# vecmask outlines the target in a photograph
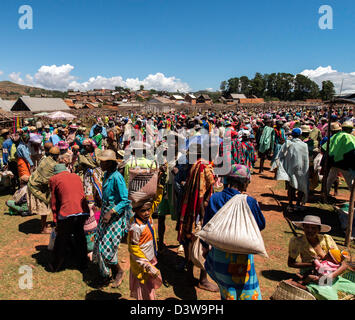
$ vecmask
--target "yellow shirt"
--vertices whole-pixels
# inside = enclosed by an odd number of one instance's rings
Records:
[[[301,235],[303,236],[295,237],[291,238],[289,245],[289,257],[290,257],[296,260],[300,255],[303,263],[310,263],[314,259],[318,257],[313,247],[309,243],[305,235]],[[324,234],[326,235],[318,235],[320,241],[320,245],[322,249],[327,254],[330,248],[338,249],[337,245],[331,236]]]

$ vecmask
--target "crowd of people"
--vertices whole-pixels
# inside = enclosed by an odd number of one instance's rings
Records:
[[[65,268],[67,249],[71,248],[77,257],[79,270],[85,272],[90,262],[98,265],[103,285],[121,286],[125,273],[119,263],[118,250],[120,244],[126,237],[130,258],[130,275],[129,279],[131,298],[150,300],[156,299],[155,292],[163,283],[157,264],[159,255],[165,252],[166,216],[171,215],[171,219],[176,222],[176,239],[179,245],[178,252],[184,255],[184,262],[176,267],[193,279],[194,264],[191,258],[191,246],[197,239],[196,234],[236,195],[245,194],[253,175],[262,174],[265,169],[265,160],[269,160],[276,180],[286,181],[290,212],[303,209],[311,194],[319,185],[326,174],[326,195],[330,195],[333,186],[336,197],[340,176],[344,178],[349,189],[354,180],[355,156],[354,114],[350,106],[343,106],[334,110],[328,125],[328,109],[324,107],[310,108],[279,108],[263,110],[242,109],[226,112],[210,111],[193,115],[185,112],[170,112],[158,114],[138,113],[130,115],[98,118],[93,127],[84,127],[85,119],[51,122],[41,119],[16,130],[6,129],[1,130],[2,158],[2,169],[12,172],[11,189],[14,198],[6,203],[12,214],[41,216],[41,233],[50,234],[54,241],[52,260],[47,263],[53,273]],[[222,299],[261,300],[262,296],[254,264],[253,254],[227,253],[201,241],[203,251],[198,287],[204,290],[220,293]],[[293,239],[290,244],[289,266],[294,268],[313,267],[313,259],[324,260],[329,250],[339,249],[333,245],[324,247],[317,237],[321,222],[303,221],[299,226],[318,226],[312,235],[302,240]],[[156,174],[156,188],[152,196],[136,203],[131,196],[133,168],[144,168]],[[265,227],[265,220],[257,200],[248,195],[245,200],[261,232]],[[329,143],[328,167],[325,164],[325,154]],[[347,290],[355,294],[354,286],[347,283]],[[295,263],[299,255],[308,263]],[[157,233],[152,217],[157,214]],[[260,160],[259,171],[256,166],[256,159]],[[328,142],[328,129],[331,137]],[[207,275],[214,281],[209,281]]]

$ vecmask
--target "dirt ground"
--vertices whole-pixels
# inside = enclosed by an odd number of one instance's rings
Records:
[[[83,275],[75,269],[75,265],[71,262],[65,270],[55,274],[48,272],[47,265],[50,255],[47,247],[49,240],[49,235],[43,235],[39,233],[40,223],[40,216],[23,217],[6,215],[6,208],[5,201],[12,197],[4,194],[0,199],[0,207],[1,211],[0,220],[1,231],[0,236],[0,299],[51,300],[72,300],[95,299],[102,300],[131,299],[129,295],[129,260],[127,248],[127,244],[122,243],[119,249],[119,260],[126,272],[124,280],[120,288],[114,289],[109,287],[101,288],[97,285],[98,275],[97,265],[90,265],[88,272]],[[268,300],[274,291],[279,281],[289,278],[296,271],[287,267],[288,245],[290,239],[293,235],[289,226],[283,215],[283,206],[287,204],[287,200],[284,183],[273,180],[274,174],[267,170],[262,174],[253,174],[247,193],[258,200],[266,221],[266,227],[262,234],[269,257],[268,259],[255,255],[255,263],[263,299]],[[216,300],[221,299],[219,293],[212,293],[201,290],[193,283],[189,283],[184,272],[177,271],[176,266],[183,260],[177,253],[178,243],[176,239],[175,222],[167,217],[165,242],[169,248],[159,258],[159,267],[166,285],[162,286],[157,292],[157,298],[161,300],[167,299],[200,300]],[[335,212],[332,206],[323,205],[319,203],[319,193],[316,193],[307,205],[307,211],[289,217],[295,220],[307,214],[319,214],[322,218],[322,222],[331,224],[333,228],[330,233],[340,247],[344,244],[344,236]],[[337,205],[349,200],[349,194],[344,185],[340,190],[337,200]],[[25,282],[30,286],[22,290],[20,284],[24,282],[24,276],[29,275],[20,268],[24,266],[32,273],[32,283]],[[196,267],[194,272],[196,280],[200,275]],[[269,169],[269,161],[265,167]],[[354,247],[351,253],[355,254]]]

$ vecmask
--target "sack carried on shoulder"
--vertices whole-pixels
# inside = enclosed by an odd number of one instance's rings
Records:
[[[203,249],[202,245],[198,236],[196,236],[195,239],[190,242],[189,247],[190,259],[193,264],[197,267],[203,270],[205,270],[204,263],[205,263],[205,259],[202,254],[203,253]],[[201,225],[199,224],[196,229],[198,233],[201,229]]]
[[[259,228],[251,211],[247,202],[247,195],[236,195],[224,205],[197,235],[203,240],[219,250],[230,253],[243,254],[257,254],[268,257]]]
[[[158,168],[152,168],[154,161],[150,168],[141,168],[137,166],[129,168],[129,181],[128,188],[129,194],[128,198],[132,201],[132,207],[134,208],[140,206],[143,202],[147,200],[155,197],[157,191],[158,177]]]

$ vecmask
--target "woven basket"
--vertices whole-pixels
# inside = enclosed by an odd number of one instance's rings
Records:
[[[310,293],[302,289],[288,283],[284,281],[281,281],[278,285],[274,293],[273,294],[270,298],[272,300],[316,300],[316,298]]]

